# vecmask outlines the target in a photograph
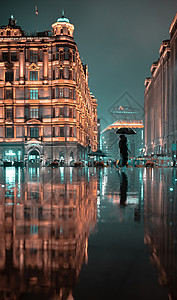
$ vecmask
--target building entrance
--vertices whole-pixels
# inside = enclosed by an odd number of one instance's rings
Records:
[[[31,150],[33,151],[29,152],[28,158],[28,162],[31,164],[36,164],[40,163],[40,155],[38,151],[36,150]]]

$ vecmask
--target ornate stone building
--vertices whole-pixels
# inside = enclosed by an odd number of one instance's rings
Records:
[[[52,26],[52,32],[38,32],[34,35],[27,36],[23,30],[16,24],[16,20],[11,15],[8,26],[0,26],[0,159],[3,161],[22,161],[22,160],[45,163],[52,160],[64,160],[67,166],[71,160],[86,159],[88,144],[94,152],[97,148],[97,101],[90,92],[88,85],[88,67],[82,64],[78,49],[73,37],[74,26],[63,16],[56,21]]]
[[[154,62],[151,67],[151,77],[145,79],[145,145],[147,153],[154,153],[171,155],[176,153],[177,135],[177,71],[176,67],[177,63],[177,13],[170,27],[170,40],[163,41],[160,47],[159,54],[160,52],[160,57],[157,62]]]

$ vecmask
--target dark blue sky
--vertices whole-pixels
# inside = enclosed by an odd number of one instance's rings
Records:
[[[89,81],[90,89],[98,100],[98,112],[99,116],[110,120],[107,111],[113,103],[117,101],[124,92],[128,92],[142,105],[144,105],[144,82],[145,78],[150,76],[150,68],[153,62],[159,58],[159,50],[162,40],[169,39],[169,28],[174,17],[177,11],[177,0],[136,0],[132,1],[124,0],[111,0],[107,1],[103,0],[98,1],[91,0],[87,1],[83,0],[68,0],[62,1],[52,0],[48,1],[44,0],[34,1],[15,1],[10,0],[1,2],[0,19],[0,25],[7,24],[10,14],[13,14],[24,31],[35,32],[35,19],[34,8],[36,4],[39,10],[38,21],[38,31],[51,29],[51,24],[54,23],[61,14],[62,7],[65,11],[65,14],[69,19],[71,23],[75,25],[74,37],[79,49],[80,54],[83,59],[83,63],[88,63],[90,76]]]

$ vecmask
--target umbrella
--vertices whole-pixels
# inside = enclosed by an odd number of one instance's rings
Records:
[[[130,134],[131,135],[132,134],[136,134],[137,133],[134,129],[126,127],[121,127],[123,128],[119,128],[116,132],[118,134]]]

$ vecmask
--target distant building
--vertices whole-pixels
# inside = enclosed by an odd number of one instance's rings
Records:
[[[161,46],[159,51],[160,57],[157,62],[154,62],[151,67],[151,77],[145,79],[145,144],[146,152],[149,153],[165,154],[169,155],[176,153],[177,137],[177,67],[177,57],[176,53],[177,45],[177,13],[170,27],[170,40],[166,40],[162,42]]]
[[[113,104],[109,110],[110,115],[111,113],[113,123],[107,126],[101,133],[101,140],[102,150],[106,153],[108,157],[114,159],[118,158],[119,154],[118,139],[119,135],[115,134],[118,128],[127,127],[133,128],[138,133],[134,135],[127,135],[128,145],[130,152],[129,156],[134,157],[143,154],[144,140],[144,110],[136,100],[127,92],[126,92]]]
[[[48,31],[27,36],[23,30],[18,26],[16,26],[16,20],[11,15],[8,26],[0,26],[0,160],[5,161],[13,161],[42,162],[44,165],[47,161],[56,160],[63,160],[68,166],[71,160],[86,159],[88,146],[89,142],[93,151],[97,150],[97,101],[90,92],[88,85],[88,67],[82,64],[78,49],[73,37],[74,26],[63,16],[56,21],[52,26],[53,30],[51,35]]]

